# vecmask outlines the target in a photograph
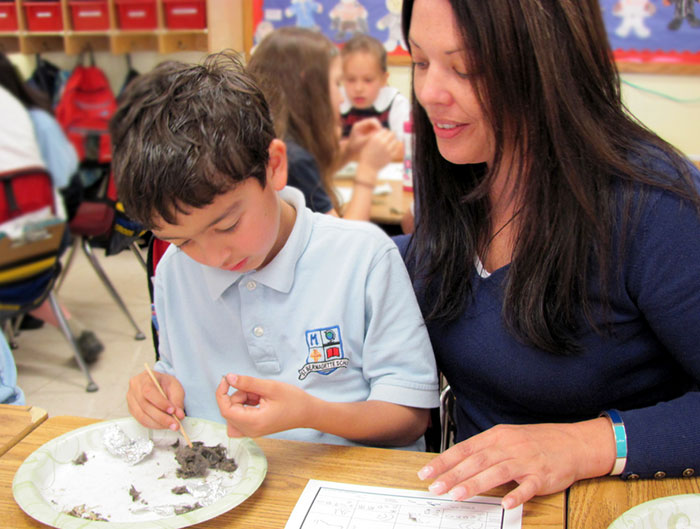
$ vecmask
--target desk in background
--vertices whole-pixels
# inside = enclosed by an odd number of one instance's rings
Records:
[[[399,225],[404,215],[409,209],[414,199],[412,191],[404,191],[401,176],[401,164],[391,163],[378,174],[377,188],[388,187],[392,190],[388,194],[374,194],[370,214],[370,221],[382,225]],[[337,173],[334,183],[337,188],[352,189],[353,183],[355,164],[351,163]]]
[[[196,526],[202,529],[283,529],[308,479],[315,479],[369,485],[424,490],[426,485],[417,478],[416,471],[435,455],[429,453],[308,443],[262,438],[256,440],[268,459],[268,470],[264,482],[252,496],[232,510]],[[8,484],[0,489],[0,519],[3,527],[21,529],[46,527],[24,513],[14,501],[10,485],[16,471],[27,456],[51,439],[80,427],[99,422],[92,419],[62,416],[50,418],[0,458],[0,482]],[[523,529],[565,529],[565,499],[563,493],[533,499],[524,506]],[[491,492],[498,495],[504,494],[511,487],[499,487]]]
[[[47,412],[41,408],[29,406],[0,404],[0,456],[6,452],[20,441],[40,424],[46,420],[48,416]]]

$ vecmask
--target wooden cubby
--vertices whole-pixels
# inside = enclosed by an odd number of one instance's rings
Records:
[[[242,50],[243,38],[243,0],[207,0],[207,29],[168,29],[165,22],[164,0],[156,0],[157,8],[157,28],[153,30],[124,30],[119,28],[117,19],[118,11],[116,0],[107,0],[109,15],[109,29],[101,31],[75,31],[72,26],[71,8],[68,0],[59,0],[63,17],[63,30],[53,32],[43,32],[29,31],[24,6],[25,0],[15,0],[15,7],[17,11],[18,31],[0,31],[0,51],[7,53],[17,53],[32,54],[46,52],[64,52],[70,55],[76,55],[87,49],[121,54],[142,51],[154,51],[165,54],[182,51],[216,51],[225,47]]]

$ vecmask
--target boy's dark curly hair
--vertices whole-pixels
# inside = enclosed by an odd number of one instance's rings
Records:
[[[116,181],[118,195],[130,217],[150,229],[155,227],[159,218],[172,225],[176,213],[209,205],[216,196],[225,192],[247,178],[256,178],[264,188],[266,181],[266,168],[269,158],[268,148],[275,134],[267,103],[259,88],[245,70],[238,58],[228,53],[209,55],[202,64],[193,65],[173,61],[165,62],[131,82],[120,99],[120,105],[110,124],[113,147],[112,167]]]

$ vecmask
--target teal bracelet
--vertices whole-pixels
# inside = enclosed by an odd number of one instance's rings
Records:
[[[614,410],[607,410],[600,414],[601,417],[605,416],[609,419],[612,425],[616,448],[616,457],[614,465],[610,475],[613,476],[620,475],[625,468],[628,450],[627,449],[627,439],[624,424],[618,411]]]

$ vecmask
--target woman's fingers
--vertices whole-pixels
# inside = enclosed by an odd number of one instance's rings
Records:
[[[576,425],[562,424],[541,424],[537,425],[500,425],[452,447],[420,469],[418,474],[421,479],[435,479],[428,489],[435,494],[448,494],[454,499],[459,500],[483,493],[497,486],[514,481],[520,484],[504,497],[503,505],[510,509],[527,501],[535,495],[548,494],[564,490],[579,478],[578,473],[590,449],[585,440],[574,435],[579,429]]]

